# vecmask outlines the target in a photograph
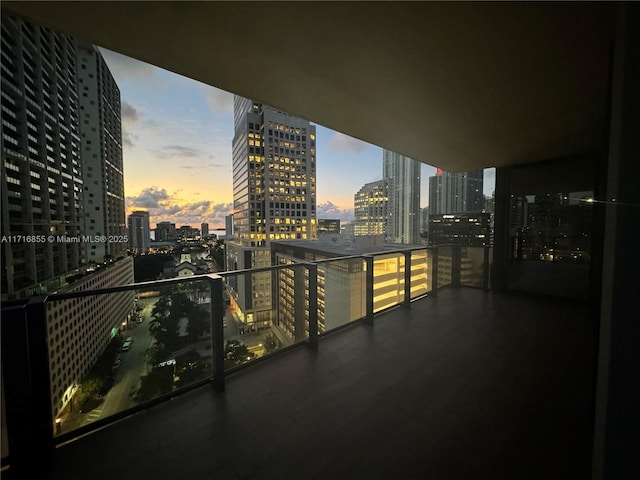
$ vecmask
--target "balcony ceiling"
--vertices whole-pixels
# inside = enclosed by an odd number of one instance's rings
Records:
[[[123,2],[22,2],[2,1],[2,8],[32,21],[228,91],[266,103],[354,137],[385,147],[452,172],[522,163],[598,151],[603,143],[607,124],[608,74],[616,11],[615,2],[229,2],[201,1]]]

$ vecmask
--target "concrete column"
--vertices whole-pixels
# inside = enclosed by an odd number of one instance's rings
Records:
[[[596,199],[605,204],[605,218],[599,341],[594,432],[593,467],[592,479],[640,478],[640,290],[638,245],[640,222],[640,31],[640,3],[619,3],[619,15],[613,57],[611,84],[611,108],[609,144],[605,198]]]

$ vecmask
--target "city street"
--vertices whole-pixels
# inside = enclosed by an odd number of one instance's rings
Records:
[[[149,331],[149,327],[153,308],[159,297],[139,297],[137,304],[141,309],[138,314],[143,320],[139,323],[133,321],[121,333],[124,339],[131,337],[133,341],[129,350],[119,352],[118,356],[120,363],[114,375],[113,384],[97,407],[88,412],[69,414],[64,426],[65,431],[105,418],[132,407],[136,404],[134,398],[140,383],[140,378],[148,373],[148,368],[146,360],[146,352],[153,344],[155,340]],[[264,337],[269,333],[264,331],[258,332],[244,333],[244,323],[227,307],[224,318],[224,342],[231,340],[237,340],[246,345],[249,351],[259,356],[264,355]],[[209,349],[210,341],[206,340],[190,346],[205,346]],[[201,348],[197,348],[201,354],[205,354]]]

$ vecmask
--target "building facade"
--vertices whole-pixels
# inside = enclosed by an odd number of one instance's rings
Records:
[[[96,362],[109,343],[121,330],[122,326],[126,324],[133,312],[135,294],[134,290],[111,294],[87,296],[75,299],[49,302],[47,310],[47,317],[49,361],[51,375],[52,411],[55,419],[68,407],[84,376]],[[85,272],[70,285],[59,290],[60,293],[99,289],[119,285],[134,283],[133,257],[126,256],[99,269]]]
[[[389,188],[387,179],[383,179],[378,181],[367,183],[354,195],[354,209],[353,236],[383,235],[385,239],[389,236],[388,232],[389,210]]]
[[[155,235],[155,242],[170,242],[178,240],[178,236],[175,223],[164,221],[156,224]]]
[[[2,298],[21,295],[21,291],[78,268],[83,264],[83,245],[78,242],[57,241],[58,238],[75,238],[83,232],[83,186],[80,129],[80,103],[78,97],[77,42],[73,39],[2,13],[1,103],[2,109],[2,218],[2,244]]]
[[[78,56],[78,90],[82,164],[84,217],[84,232],[95,237],[104,237],[108,241],[85,243],[85,254],[88,261],[101,262],[106,258],[115,258],[125,255],[128,247],[125,207],[121,119],[121,102],[119,89],[98,49],[91,45],[79,43],[77,48]]]
[[[322,236],[319,241],[273,242],[271,246],[273,265],[293,265],[301,262],[335,259],[318,265],[317,291],[318,315],[318,332],[322,334],[365,316],[366,285],[364,260],[352,256],[395,250],[402,246],[385,242],[383,235],[349,237],[339,234]],[[273,323],[274,333],[286,344],[304,340],[308,334],[308,275],[306,269],[297,267],[278,269],[276,276],[276,288],[279,293],[274,306],[275,318]],[[377,255],[374,260],[374,282],[373,293],[374,311],[377,312],[401,303],[404,297],[404,256],[396,253]],[[427,293],[430,280],[427,262],[427,250],[412,251],[411,296],[416,296]]]
[[[383,154],[383,178],[388,181],[389,204],[387,231],[387,239],[393,243],[416,244],[420,243],[420,197],[421,163],[396,152],[384,149]]]
[[[64,275],[75,273],[89,263],[100,263],[125,256],[127,247],[124,202],[124,184],[122,166],[120,92],[99,50],[72,38],[8,15],[2,15],[2,236],[10,241],[2,241],[2,297],[6,298],[47,291],[65,284]]]
[[[306,120],[298,118],[243,97],[234,96],[233,178],[233,238],[226,242],[227,268],[232,270],[258,267],[270,265],[269,243],[275,240],[304,240],[317,238],[316,209],[316,149],[315,126]],[[250,330],[268,327],[271,313],[271,276],[267,273],[255,273],[232,281],[231,305]]]
[[[492,214],[488,213],[471,213],[467,214],[450,214],[430,215],[429,228],[429,243],[431,246],[442,245],[450,245],[473,246],[481,247],[493,245],[492,236]]]
[[[338,219],[317,219],[318,225],[318,234],[327,233],[340,233],[341,229],[341,221]]]
[[[150,232],[149,211],[134,211],[128,216],[129,247],[137,253],[145,253],[149,250],[150,244]]]
[[[430,215],[482,212],[484,205],[483,181],[484,175],[483,170],[477,170],[468,172],[454,173],[446,172],[438,169],[436,175],[429,178],[429,201]]]

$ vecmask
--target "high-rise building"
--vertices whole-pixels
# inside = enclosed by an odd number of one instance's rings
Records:
[[[235,129],[233,143],[233,165],[234,227],[236,241],[245,246],[256,247],[267,246],[270,240],[312,239],[316,237],[316,180],[315,127],[310,122],[241,97],[235,96],[234,101]]]
[[[438,169],[436,175],[429,178],[429,201],[430,215],[465,213],[480,212],[484,209],[483,176],[484,174],[482,170],[458,173],[451,173]]]
[[[389,212],[387,228],[387,238],[389,242],[394,243],[416,244],[420,243],[420,197],[421,163],[396,152],[384,149],[383,154],[383,178],[388,181],[389,203]]]
[[[29,238],[37,241],[3,242],[2,296],[12,296],[27,288],[39,285],[38,290],[46,289],[45,283],[77,269],[87,262],[99,262],[123,256],[127,250],[122,162],[120,92],[100,53],[96,48],[66,36],[4,14],[2,21],[2,187],[2,234],[8,238]]]
[[[150,234],[149,211],[133,211],[128,218],[129,246],[137,253],[146,253],[150,246]]]
[[[2,184],[2,299],[54,292],[63,293],[133,283],[133,260],[129,257],[119,258],[127,249],[124,227],[124,190],[123,186],[119,90],[97,50],[70,37],[3,13],[1,21],[2,56]],[[49,336],[49,367],[54,373],[51,378],[51,412],[56,417],[70,405],[83,377],[132,313],[134,302],[134,292],[119,293],[48,302],[46,325]],[[103,264],[102,268],[84,264],[89,261]],[[73,350],[69,345],[82,345]]]
[[[233,214],[231,214],[225,216],[225,234],[227,238],[230,238],[234,236],[233,221]]]
[[[316,211],[316,149],[315,126],[308,121],[242,97],[234,96],[233,178],[233,238],[226,243],[227,267],[232,270],[266,266],[270,265],[269,243],[273,240],[301,240],[317,238]],[[271,315],[271,278],[269,273],[257,273],[229,282],[232,292],[231,303],[238,316],[247,323],[247,330],[269,327]]]
[[[206,238],[209,234],[209,224],[207,223],[201,223],[200,235],[202,240],[203,239]]]
[[[85,233],[95,237],[104,237],[108,241],[90,242],[84,243],[86,257],[88,261],[102,262],[105,257],[116,258],[125,254],[128,247],[125,238],[127,234],[125,209],[121,117],[120,91],[98,49],[91,45],[79,43],[77,48],[78,58],[78,92],[82,166]]]
[[[156,224],[155,235],[155,240],[158,242],[167,242],[176,241],[178,237],[175,223],[164,221]]]
[[[2,107],[2,236],[16,241],[2,241],[2,297],[18,295],[20,291],[71,271],[79,267],[83,259],[81,243],[57,241],[58,236],[75,238],[83,232],[82,199],[83,189],[77,70],[77,42],[63,35],[30,24],[2,12],[2,81],[1,85]]]
[[[492,239],[492,214],[487,212],[477,212],[466,214],[434,214],[429,216],[429,243],[431,246],[448,244],[466,246],[489,246],[493,244]]]
[[[354,236],[375,235],[383,235],[386,239],[388,235],[389,201],[389,189],[387,179],[366,183],[354,196],[354,213],[353,232]]]

